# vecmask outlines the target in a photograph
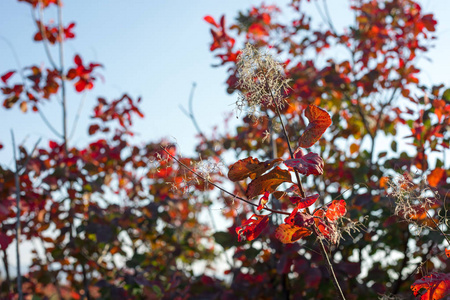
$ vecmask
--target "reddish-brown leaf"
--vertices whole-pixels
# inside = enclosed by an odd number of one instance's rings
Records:
[[[236,232],[238,235],[238,241],[248,240],[249,241],[253,240],[260,235],[263,229],[267,226],[269,219],[269,215],[259,215],[253,214],[251,217],[240,226],[236,228]],[[254,218],[255,216],[256,220],[252,218]]]
[[[304,155],[300,148],[296,152],[294,159],[289,159],[284,161],[284,164],[291,170],[295,169],[300,173],[304,175],[322,175],[323,171],[324,163],[322,158],[318,154],[311,152],[305,155]]]
[[[419,295],[420,292],[423,288],[425,291],[425,293],[421,295],[420,300],[428,300],[432,299],[435,300],[442,299],[450,294],[450,274],[432,272],[428,275],[423,277],[420,279],[415,281],[411,286],[412,291],[413,291],[415,296]]]
[[[255,179],[248,185],[246,192],[246,196],[251,199],[257,196],[266,192],[272,193],[281,183],[286,182],[292,182],[290,172],[282,169],[277,166],[272,170],[270,172]]]
[[[345,215],[346,211],[346,202],[343,200],[334,200],[328,207],[326,214],[327,219],[331,222],[334,222],[339,218]]]
[[[306,208],[310,206],[316,202],[319,197],[319,194],[315,194],[311,196],[309,196],[304,198],[295,196],[289,198],[291,202],[295,205],[297,205],[297,208],[300,209]]]
[[[293,243],[302,238],[311,235],[312,232],[308,229],[306,228],[293,225],[285,224],[280,224],[276,230],[275,233],[275,237],[285,244],[289,243]]]
[[[249,157],[238,161],[231,166],[228,173],[228,178],[234,182],[246,179],[248,177],[254,179],[260,176],[282,160],[280,159],[269,160],[264,162],[261,162],[256,158]]]
[[[330,115],[324,110],[314,105],[309,105],[305,111],[305,115],[310,122],[303,133],[300,137],[298,143],[299,141],[299,147],[306,148],[310,147],[317,142],[326,130],[332,123]]]

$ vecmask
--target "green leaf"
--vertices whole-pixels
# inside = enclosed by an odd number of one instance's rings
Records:
[[[394,141],[392,141],[391,145],[391,149],[395,152],[397,152],[397,143],[394,139]]]
[[[450,89],[447,89],[443,92],[442,99],[448,102],[450,102]]]

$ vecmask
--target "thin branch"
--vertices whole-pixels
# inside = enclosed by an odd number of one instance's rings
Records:
[[[19,170],[18,161],[16,153],[16,147],[14,134],[11,128],[11,136],[12,140],[13,152],[15,163],[15,170],[14,175],[16,191],[16,210],[17,208],[16,215],[16,249],[17,271],[17,285],[19,300],[23,300],[22,282],[21,271],[20,255],[19,251],[20,243],[21,228],[20,219],[21,212],[20,199],[20,185]]]
[[[67,109],[66,104],[67,104],[65,83],[64,66],[64,40],[63,38],[64,34],[64,30],[62,20],[62,4],[61,0],[57,0],[57,9],[59,28],[59,33],[60,39],[59,43],[60,67],[59,71],[61,78],[61,86],[62,106],[62,110],[63,136],[65,145],[66,155],[67,153],[67,141],[68,137],[67,132]]]
[[[40,31],[43,41],[44,49],[46,53],[48,59],[50,63],[54,69],[57,69],[57,66],[51,54],[49,47],[49,42],[47,38],[45,26],[43,22],[44,19],[43,10],[44,7],[42,3],[42,0],[39,0],[39,8],[40,22],[40,26],[38,26],[38,30]],[[34,15],[33,12],[33,8],[32,10],[32,17],[35,23],[37,23],[37,19]]]
[[[72,129],[70,134],[69,139],[70,140],[72,139],[77,127],[79,119],[81,114],[82,108],[84,104],[86,97],[86,93],[84,93],[81,100],[78,108],[77,113],[75,117]]]
[[[38,109],[38,112],[41,118],[49,129],[57,136],[60,138],[63,138],[63,135],[56,130],[51,124],[40,109]]]
[[[319,243],[322,256],[325,258],[328,270],[332,278],[333,283],[338,293],[341,300],[346,300],[345,296],[341,288],[337,278],[334,271],[333,266],[327,253],[326,250],[325,246],[322,240],[319,236],[319,234],[316,226],[315,224],[314,229],[315,233],[318,238]]]
[[[290,144],[290,140],[288,135],[278,107],[279,106],[275,104],[276,112],[279,118],[287,144],[288,144],[288,147],[290,154],[291,159],[294,159],[294,154]],[[298,171],[295,168],[294,171],[298,186],[302,197],[304,198],[306,197],[304,189],[302,185]]]
[[[259,206],[253,203],[248,200],[238,196],[228,191],[216,184],[212,182],[211,181],[188,166],[175,157],[168,151],[162,146],[160,146],[163,151],[183,167],[195,175],[199,178],[212,185],[223,192],[224,193],[229,195],[252,206],[258,207],[256,206]],[[273,213],[277,213],[286,215],[290,215],[291,214],[283,211],[274,210],[267,207],[263,208]]]

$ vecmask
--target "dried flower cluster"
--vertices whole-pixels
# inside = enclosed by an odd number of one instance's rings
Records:
[[[257,117],[259,106],[272,106],[283,107],[286,95],[289,88],[288,84],[290,80],[285,78],[282,65],[278,62],[268,53],[262,53],[251,44],[247,44],[239,56],[237,65],[238,69],[240,96],[236,103],[237,108],[240,112],[247,105],[249,110],[248,114],[253,117]]]
[[[412,179],[408,174],[404,175],[389,181],[388,184],[390,189],[389,194],[391,196],[395,199],[395,214],[403,218],[408,222],[418,227],[419,232],[423,227],[429,227],[428,222],[424,222],[429,216],[427,215],[429,210],[433,208],[437,203],[437,199],[435,193],[427,186],[425,181],[423,181],[419,184],[415,184]]]

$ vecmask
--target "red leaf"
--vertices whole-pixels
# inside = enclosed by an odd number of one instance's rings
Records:
[[[11,242],[13,241],[12,237],[9,236],[5,234],[0,232],[0,247],[2,250],[6,250]]]
[[[6,84],[8,79],[15,73],[15,71],[11,71],[6,73],[0,77],[2,81]]]
[[[314,105],[309,105],[305,111],[305,115],[310,122],[303,133],[299,139],[299,147],[306,148],[310,147],[317,142],[326,130],[332,123],[330,115],[324,110]]]
[[[421,295],[421,300],[427,300],[431,299],[436,300],[444,298],[446,296],[450,295],[450,274],[446,274],[433,272],[426,276],[425,276],[420,279],[415,281],[411,286],[411,290],[413,291],[415,296],[419,295],[420,290],[424,289],[426,292]]]
[[[49,147],[52,149],[56,149],[54,148],[58,147],[58,143],[57,143],[53,141],[49,141]]]
[[[92,135],[96,133],[100,128],[101,127],[97,124],[94,124],[90,126],[88,130],[89,131],[89,135]]]
[[[286,219],[284,220],[286,224],[293,225],[301,227],[308,227],[312,226],[314,222],[314,218],[310,215],[308,215],[298,211],[300,209],[296,208],[295,208],[288,217],[284,218]]]
[[[255,37],[257,37],[268,36],[269,34],[262,24],[259,23],[255,23],[251,25],[250,26],[248,29],[248,33],[251,34]]]
[[[238,241],[241,241],[246,240],[251,241],[258,237],[262,231],[267,225],[269,220],[269,215],[259,215],[253,214],[251,217],[240,226],[236,228],[236,232],[238,235]],[[255,216],[256,220],[252,218]]]
[[[310,206],[316,202],[319,197],[319,194],[315,194],[311,196],[309,196],[304,198],[295,196],[289,198],[291,202],[295,205],[297,205],[297,208],[300,209],[306,208]]]
[[[448,258],[450,258],[450,249],[445,249],[445,253]]]
[[[77,54],[74,58],[74,61],[77,66],[82,66],[82,60],[80,56],[78,55]]]
[[[258,195],[262,194],[266,192],[272,193],[281,183],[286,182],[292,182],[290,172],[286,170],[280,169],[277,165],[273,170],[266,174],[253,180],[248,186],[246,192],[246,196],[251,199]]]
[[[204,20],[212,25],[213,25],[218,28],[220,26],[215,22],[214,18],[208,15],[204,17]]]
[[[306,228],[293,225],[286,224],[282,224],[277,227],[277,228],[275,232],[275,237],[285,244],[289,243],[293,243],[302,238],[311,235],[312,232],[308,229]]]
[[[339,218],[346,214],[346,202],[343,200],[335,200],[330,204],[329,205],[326,214],[327,219],[331,222],[334,222]]]
[[[299,148],[296,152],[294,159],[289,159],[284,161],[284,164],[291,170],[295,169],[300,173],[304,175],[322,175],[323,171],[324,163],[322,158],[318,154],[311,152],[303,156],[302,150]]]
[[[263,198],[262,196],[259,202],[259,204],[257,208],[258,211],[262,210],[267,202],[268,202],[268,199],[270,195],[270,193],[266,192],[265,192],[263,196]]]
[[[228,174],[228,178],[234,182],[242,180],[248,177],[254,179],[273,167],[276,164],[282,160],[280,159],[269,160],[264,162],[260,162],[257,158],[248,157],[248,158],[240,160],[233,164],[230,168]]]

